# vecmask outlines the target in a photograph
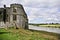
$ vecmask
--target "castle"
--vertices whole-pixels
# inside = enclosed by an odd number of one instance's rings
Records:
[[[6,5],[4,5],[4,8],[0,8],[0,27],[8,27],[17,26],[18,28],[22,28],[27,29],[28,27],[28,20],[27,15],[24,10],[23,6],[20,4],[11,4],[10,7],[6,7]]]

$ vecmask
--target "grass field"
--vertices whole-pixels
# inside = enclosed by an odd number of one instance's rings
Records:
[[[6,29],[8,30],[4,29],[0,29],[0,40],[60,40],[60,38],[59,34],[51,33],[40,31],[34,31],[30,30],[18,29]]]
[[[47,24],[45,25],[40,25],[38,26],[47,27],[58,28],[60,28],[60,24]]]

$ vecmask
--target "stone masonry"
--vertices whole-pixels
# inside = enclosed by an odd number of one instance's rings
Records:
[[[27,15],[24,10],[23,6],[20,4],[11,4],[10,7],[6,7],[6,5],[4,5],[4,8],[0,8],[0,28],[3,27],[9,27],[18,26],[16,27],[20,28],[28,29],[28,20]]]

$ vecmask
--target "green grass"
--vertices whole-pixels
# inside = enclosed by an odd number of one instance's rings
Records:
[[[34,31],[30,30],[18,29],[6,29],[8,30],[4,29],[0,29],[0,40],[59,40],[60,38],[59,34],[60,36],[60,34],[51,33],[40,31]]]
[[[59,25],[57,24],[47,24],[45,25],[40,25],[38,26],[47,27],[58,28],[60,28],[60,23]]]
[[[60,24],[33,24],[33,26],[35,26],[46,27],[58,28],[60,28]]]

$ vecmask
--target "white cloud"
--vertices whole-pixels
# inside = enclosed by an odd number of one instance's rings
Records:
[[[55,7],[50,9],[48,8],[46,9],[46,8],[31,8],[31,7],[28,7],[26,10],[29,9],[29,22],[34,20],[34,24],[36,22],[38,23],[35,19],[37,19],[37,18],[40,19],[38,21],[40,20],[42,21],[41,19],[43,19],[43,23],[45,21],[46,22],[48,21],[48,22],[60,22],[60,13],[58,12],[58,7],[55,8]],[[27,12],[28,13],[28,12]],[[59,18],[58,17],[59,17]],[[40,23],[40,22],[39,23]]]

